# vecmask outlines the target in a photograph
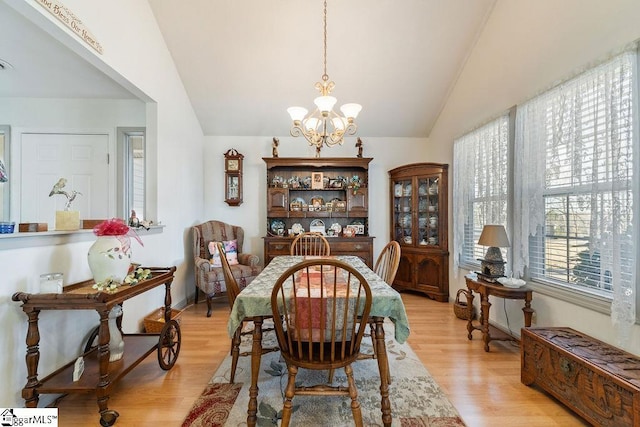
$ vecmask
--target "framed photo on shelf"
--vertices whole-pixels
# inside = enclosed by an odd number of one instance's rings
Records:
[[[364,225],[362,224],[351,224],[347,226],[350,227],[354,228],[356,236],[357,235],[363,235],[364,233]]]
[[[341,201],[337,200],[337,201],[332,202],[332,208],[334,212],[346,212],[346,201]]]
[[[311,188],[314,189],[323,189],[324,187],[323,178],[323,173],[321,172],[313,172],[311,178],[312,178],[311,183]]]

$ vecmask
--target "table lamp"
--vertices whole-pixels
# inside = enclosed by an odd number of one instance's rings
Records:
[[[509,247],[510,243],[505,229],[503,225],[485,225],[478,241],[478,245],[488,246],[484,259],[481,259],[481,274],[486,278],[493,279],[504,276],[504,262],[500,248],[503,247]]]

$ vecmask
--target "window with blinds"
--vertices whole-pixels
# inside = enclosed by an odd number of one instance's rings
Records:
[[[541,183],[543,203],[539,204],[539,217],[544,218],[538,234],[529,240],[529,266],[531,278],[563,284],[607,295],[611,293],[614,281],[630,283],[636,250],[632,246],[634,150],[633,143],[633,75],[635,55],[624,54],[530,101],[527,109],[537,112],[526,117],[525,128],[534,129],[538,138],[539,149],[545,165]]]
[[[455,141],[454,150],[454,186],[465,190],[456,193],[457,206],[454,221],[460,222],[454,226],[463,233],[463,239],[458,243],[461,247],[454,249],[458,255],[460,264],[473,265],[479,264],[478,259],[484,257],[485,248],[476,244],[485,224],[498,224],[507,225],[508,192],[509,115],[505,114],[497,119],[463,136]],[[504,251],[503,256],[507,259]]]

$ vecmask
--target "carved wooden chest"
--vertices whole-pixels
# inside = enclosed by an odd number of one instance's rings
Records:
[[[559,327],[555,328],[522,328],[521,365],[521,382],[526,385],[535,384],[551,394],[592,424],[599,426],[640,426],[640,358],[569,328]]]

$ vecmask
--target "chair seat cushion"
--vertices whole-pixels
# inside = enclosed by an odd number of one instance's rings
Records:
[[[224,283],[224,276],[222,268],[211,268],[211,271],[205,274],[205,278],[206,284],[204,289],[200,289],[207,295],[214,295],[222,293],[226,291],[226,287]],[[251,266],[239,264],[230,266],[232,273],[241,289],[245,287],[259,274],[262,269],[262,266]]]

